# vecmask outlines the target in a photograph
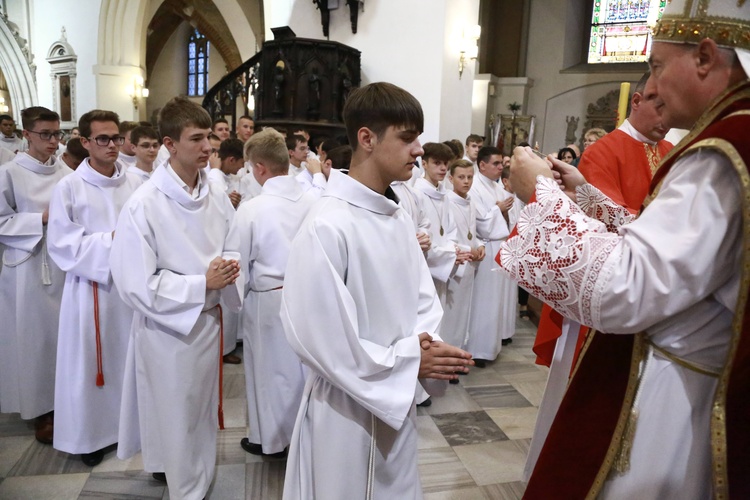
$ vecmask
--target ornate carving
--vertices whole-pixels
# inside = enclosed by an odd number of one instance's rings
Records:
[[[27,40],[20,36],[20,29],[16,24],[9,20],[7,14],[4,12],[0,12],[0,19],[5,23],[18,45],[31,71],[35,85],[36,83],[36,66],[33,61],[34,57],[29,48]]]
[[[578,125],[580,118],[572,116],[566,116],[566,121],[567,125],[565,141],[566,144],[571,144],[575,143],[576,139],[576,133]]]
[[[619,89],[614,89],[598,99],[595,103],[590,103],[587,108],[586,120],[584,124],[584,131],[596,127],[601,128],[609,132],[614,130],[616,122],[617,112],[619,97]]]

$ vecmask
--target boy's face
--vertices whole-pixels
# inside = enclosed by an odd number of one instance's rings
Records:
[[[484,175],[491,180],[495,181],[499,179],[501,175],[503,170],[502,157],[501,155],[491,155],[487,162],[480,162],[479,169],[482,173]]]
[[[309,152],[308,143],[306,142],[298,142],[296,145],[294,150],[289,150],[290,160],[293,164],[298,165],[303,161],[305,161]]]
[[[389,126],[375,141],[371,156],[383,180],[389,184],[395,180],[405,181],[410,179],[417,157],[422,156],[424,152],[418,139],[420,131],[407,129],[404,125],[398,126]]]
[[[244,142],[248,140],[252,136],[254,132],[254,121],[246,118],[240,118],[238,123],[236,132],[237,134],[237,138]]]
[[[423,161],[423,167],[425,171],[425,177],[431,184],[436,185],[445,178],[447,171],[447,165],[445,161],[439,160],[431,157],[427,159],[427,162]]]
[[[174,152],[171,153],[170,161],[177,163],[185,169],[189,171],[197,171],[206,166],[212,150],[208,137],[211,131],[210,128],[203,129],[192,126],[187,126],[182,131],[178,141],[173,141],[173,146]]]
[[[213,133],[218,136],[221,141],[223,141],[230,138],[230,129],[228,123],[219,122],[215,124],[213,129]]]
[[[0,123],[0,131],[7,137],[11,137],[15,128],[13,120],[3,119]]]
[[[24,132],[24,136],[28,142],[29,154],[34,158],[46,160],[58,150],[59,141],[55,136],[51,136],[48,140],[43,140],[39,134],[40,133],[56,133],[60,130],[58,121],[37,121],[33,126],[32,131],[37,133],[32,133]]]
[[[147,164],[153,164],[157,156],[160,145],[157,139],[143,137],[139,139],[135,149],[135,156],[139,162]]]
[[[452,176],[452,180],[454,192],[465,199],[473,183],[474,171],[474,167],[456,167]]]
[[[243,168],[245,163],[243,158],[238,158],[230,156],[222,160],[222,170],[229,174],[236,174],[242,168]]]
[[[98,166],[105,167],[112,167],[118,158],[119,146],[115,144],[113,138],[120,138],[118,125],[112,121],[93,121],[91,124],[91,132],[90,137],[82,138],[82,144],[89,152],[90,158],[90,162]],[[96,138],[108,139],[107,146],[99,146],[96,141]]]
[[[483,142],[470,142],[466,147],[466,155],[472,162],[476,162],[479,151],[483,144]]]

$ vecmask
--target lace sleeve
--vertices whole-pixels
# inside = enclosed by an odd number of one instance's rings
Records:
[[[632,221],[635,217],[625,208],[617,204],[598,189],[590,184],[585,184],[576,188],[576,197],[578,205],[587,216],[597,220],[605,224],[608,232],[617,232],[619,227]]]
[[[609,231],[605,224],[589,217],[561,191],[554,180],[539,175],[537,179],[536,192],[537,201],[529,204],[521,211],[516,228],[518,234],[511,237],[502,245],[498,261],[509,274],[533,295],[552,306],[563,315],[586,325],[592,325],[592,311],[597,308],[594,303],[596,292],[601,286],[600,278],[604,268],[603,264],[621,241],[621,237]]]

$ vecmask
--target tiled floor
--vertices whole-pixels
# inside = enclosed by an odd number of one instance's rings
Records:
[[[483,369],[476,368],[457,385],[449,385],[445,396],[433,399],[432,407],[418,408],[419,450],[419,467],[426,500],[519,499],[524,489],[521,476],[548,370],[534,364],[531,348],[536,327],[528,320],[519,320],[512,345],[504,347],[498,360]],[[31,425],[19,419],[17,414],[0,414],[0,500],[19,499],[169,499],[167,488],[142,470],[140,454],[128,461],[117,460],[114,451],[107,454],[104,461],[93,469],[83,465],[78,456],[71,456],[35,442]],[[238,499],[273,500],[281,498],[285,461],[264,459],[245,453],[238,443],[245,436],[246,414],[243,367],[239,365],[225,365],[224,393],[226,430],[219,432],[216,478],[208,496],[211,500]]]

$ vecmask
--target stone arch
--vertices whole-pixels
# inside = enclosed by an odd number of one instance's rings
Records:
[[[28,49],[24,52],[26,41],[19,37],[12,24],[3,16],[0,22],[0,68],[6,79],[13,109],[14,120],[19,124],[21,120],[20,114],[21,110],[38,104],[37,88],[33,68],[26,55]]]

